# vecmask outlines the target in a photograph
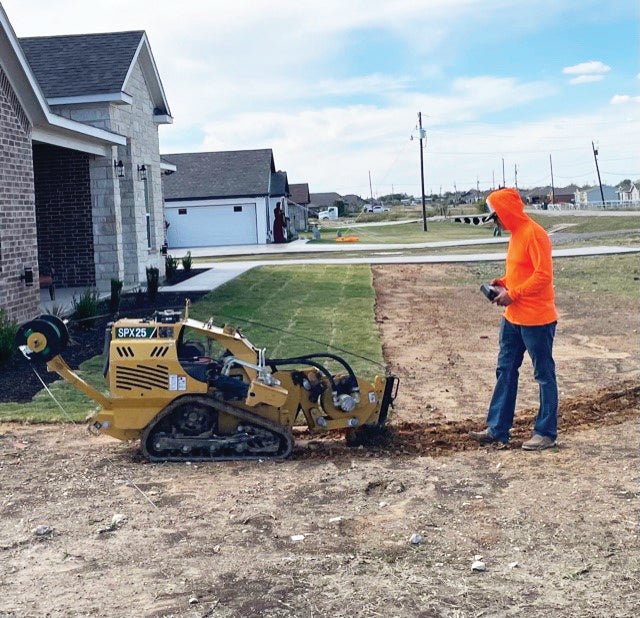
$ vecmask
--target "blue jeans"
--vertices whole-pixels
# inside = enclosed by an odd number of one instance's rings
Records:
[[[490,434],[495,438],[505,442],[509,440],[509,431],[513,424],[518,386],[519,372],[526,350],[532,359],[535,380],[539,383],[540,405],[534,427],[534,433],[556,440],[557,434],[558,393],[552,349],[557,322],[539,326],[521,326],[510,323],[503,317],[501,323],[499,337],[500,348],[498,357],[496,373],[497,381],[487,415],[487,426]]]

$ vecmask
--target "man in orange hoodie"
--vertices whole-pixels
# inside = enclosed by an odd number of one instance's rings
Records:
[[[511,232],[506,259],[506,272],[504,276],[491,282],[499,292],[492,302],[505,308],[499,332],[499,351],[496,374],[497,379],[487,416],[487,428],[483,431],[470,433],[470,437],[483,444],[507,443],[514,416],[520,367],[526,350],[532,359],[534,375],[540,390],[540,405],[531,439],[522,444],[524,450],[541,450],[556,446],[558,393],[552,349],[557,320],[554,294],[551,243],[545,230],[524,212],[524,205],[516,189],[505,188],[492,192],[486,200],[498,224]]]

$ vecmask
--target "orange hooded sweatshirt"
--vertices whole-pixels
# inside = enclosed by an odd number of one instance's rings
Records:
[[[498,284],[506,288],[513,302],[505,308],[504,317],[510,322],[518,325],[529,326],[548,324],[557,321],[558,317],[554,299],[553,274],[550,239],[544,229],[524,212],[524,205],[516,189],[505,188],[492,192],[487,199],[490,207],[495,211],[504,227],[511,232],[506,259],[506,274],[498,280]]]

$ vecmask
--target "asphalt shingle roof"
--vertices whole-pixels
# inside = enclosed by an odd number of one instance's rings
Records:
[[[286,196],[289,192],[289,188],[287,176],[287,173],[282,171],[278,171],[271,174],[271,179],[270,194],[273,196]]]
[[[162,154],[163,159],[177,166],[177,172],[163,176],[163,192],[166,200],[204,198],[236,197],[269,195],[271,174],[276,172],[271,148],[256,150],[171,154]]]
[[[46,98],[52,98],[106,94],[121,91],[128,72],[144,31],[24,38],[18,39],[31,68]]]
[[[296,183],[288,185],[290,186],[291,199],[296,203],[303,205],[308,204],[310,200],[309,193],[309,187],[308,183]]]

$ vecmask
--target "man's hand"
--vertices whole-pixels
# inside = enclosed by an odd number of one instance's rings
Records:
[[[510,305],[513,301],[508,294],[506,288],[496,286],[499,291],[497,295],[492,302],[499,306],[506,306]]]

